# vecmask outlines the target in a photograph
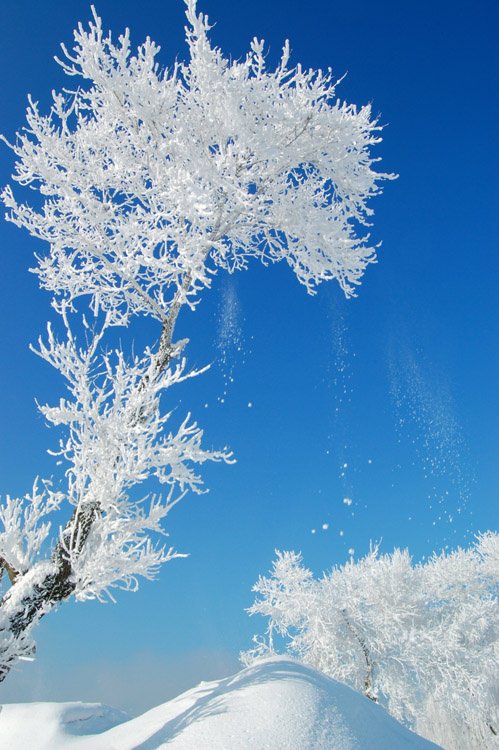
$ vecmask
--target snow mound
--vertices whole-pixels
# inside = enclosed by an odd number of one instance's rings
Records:
[[[0,713],[0,747],[4,750],[191,750],[198,748],[208,750],[371,750],[435,750],[437,746],[412,733],[388,715],[384,709],[346,686],[294,661],[277,658],[260,662],[229,678],[201,685],[131,721],[122,713],[98,704],[4,704]]]
[[[117,709],[98,703],[67,702],[69,703],[43,703],[5,704],[0,707],[0,749],[5,750],[55,750],[59,748],[73,747],[71,741],[83,736],[88,738],[93,735],[101,735],[121,723],[130,721],[129,715]],[[92,744],[85,743],[85,747],[91,748]]]

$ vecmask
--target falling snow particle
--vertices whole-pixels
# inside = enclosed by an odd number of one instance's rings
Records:
[[[329,524],[325,523],[321,525],[323,530],[327,530],[329,528]]]
[[[349,548],[348,553],[349,555],[353,555],[355,553],[355,549],[353,548]]]
[[[348,506],[350,506],[352,503],[352,499],[348,498],[344,498],[343,501],[344,504]]]
[[[248,404],[248,408],[251,408],[252,407],[252,403],[250,401]]]
[[[316,532],[316,529],[312,529],[311,532],[313,534],[317,533]]]

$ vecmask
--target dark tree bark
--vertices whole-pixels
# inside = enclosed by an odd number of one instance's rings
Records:
[[[17,590],[16,583],[22,585],[23,574],[16,571],[12,587],[4,596],[0,606],[9,609],[13,606],[3,630],[8,632],[15,638],[20,638],[32,625],[57,604],[67,599],[73,593],[76,584],[73,578],[71,559],[80,553],[85,544],[95,519],[99,513],[99,503],[89,502],[75,509],[62,534],[61,540],[57,543],[50,560],[50,569],[39,582],[33,584],[26,595],[15,601]],[[0,651],[0,683],[4,680],[16,660],[15,656],[4,659]],[[12,582],[12,577],[9,571],[10,565],[8,571]]]

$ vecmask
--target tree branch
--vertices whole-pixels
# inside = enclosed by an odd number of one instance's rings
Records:
[[[14,584],[16,579],[19,575],[19,571],[12,567],[4,558],[0,557],[0,582],[2,578],[4,570],[6,570],[11,583]]]
[[[375,664],[371,657],[370,653],[365,640],[357,631],[347,615],[346,611],[344,608],[341,613],[348,629],[358,642],[363,653],[366,663],[367,671],[364,683],[364,694],[373,701],[377,703],[378,699],[376,695],[373,691]]]

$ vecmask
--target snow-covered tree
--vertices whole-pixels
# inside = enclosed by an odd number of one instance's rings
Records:
[[[188,371],[183,353],[187,340],[175,341],[174,330],[181,309],[194,306],[218,269],[243,269],[252,255],[264,262],[286,260],[310,294],[322,280],[336,279],[347,296],[352,296],[367,265],[375,260],[375,250],[361,230],[372,212],[367,204],[387,175],[374,171],[370,148],[380,140],[379,127],[368,107],[357,108],[338,101],[331,73],[288,66],[289,48],[287,42],[275,71],[266,69],[263,42],[254,39],[245,60],[231,62],[209,43],[207,18],[196,11],[195,0],[186,0],[188,60],[163,71],[155,61],[159,48],[149,39],[132,55],[128,31],[116,41],[104,33],[96,11],[88,30],[78,26],[74,48],[59,63],[76,85],[55,95],[48,115],[30,98],[26,126],[10,145],[17,158],[14,181],[39,193],[32,203],[21,203],[9,185],[2,193],[8,219],[48,245],[35,270],[63,324],[50,327],[35,351],[65,377],[68,393],[57,405],[40,407],[47,421],[65,428],[58,455],[67,462],[66,485],[53,489],[49,482],[36,482],[30,495],[17,499],[7,498],[0,511],[0,554],[11,585],[0,602],[0,681],[17,659],[33,653],[32,627],[50,608],[72,595],[80,599],[111,596],[112,587],[137,588],[137,576],[153,577],[160,565],[177,554],[153,542],[170,508],[188,490],[200,491],[201,480],[193,467],[207,460],[231,460],[228,451],[210,451],[201,447],[202,432],[188,414],[179,427],[171,427],[168,389],[199,372]],[[143,314],[158,322],[158,340],[138,355],[123,351],[113,343],[113,331]],[[166,486],[165,498],[138,499],[132,488],[153,476]],[[51,534],[49,513],[67,506],[72,510],[66,523]]]
[[[388,555],[380,555],[377,547],[362,559],[335,568],[318,580],[303,566],[301,556],[292,552],[277,553],[271,577],[261,577],[253,590],[259,595],[248,612],[269,617],[266,637],[255,637],[255,647],[242,655],[246,664],[275,652],[279,640],[289,654],[362,692],[372,699],[383,703],[393,716],[424,736],[450,750],[471,750],[499,748],[499,535],[490,532],[480,536],[470,548],[433,556],[425,563],[413,564],[408,552],[397,550]]]

